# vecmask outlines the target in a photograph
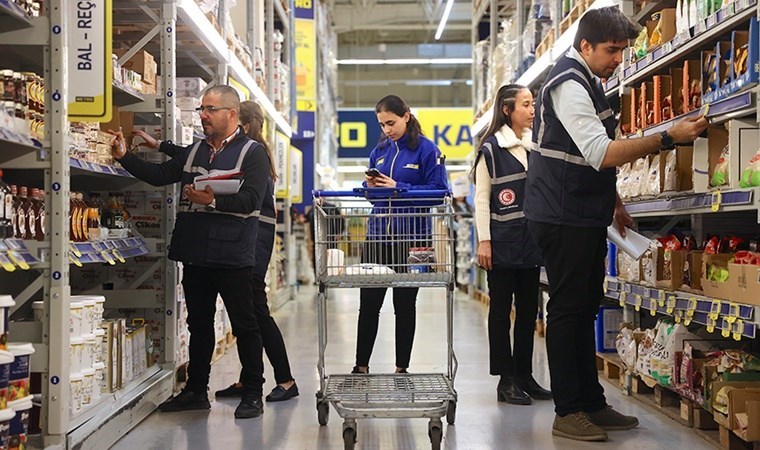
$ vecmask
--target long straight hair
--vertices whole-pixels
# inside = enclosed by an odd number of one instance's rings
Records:
[[[482,135],[480,142],[482,143],[492,136],[505,125],[512,127],[511,113],[514,112],[516,104],[516,98],[519,92],[528,88],[525,86],[517,84],[509,84],[501,87],[498,91],[493,106],[493,112],[491,121],[487,129]],[[479,153],[471,171],[471,180],[475,181],[476,168],[481,155]],[[506,114],[504,111],[505,106],[507,110]]]
[[[251,101],[245,101],[241,103],[240,112],[240,121],[241,125],[249,125],[248,137],[263,145],[269,158],[270,166],[270,175],[273,181],[277,181],[277,176],[274,161],[274,157],[272,151],[263,136],[264,115],[261,107],[258,103]]]
[[[419,142],[419,137],[423,135],[419,121],[411,112],[409,106],[399,97],[395,95],[389,95],[380,99],[375,108],[375,113],[386,112],[390,112],[402,118],[408,112],[410,117],[407,123],[406,134],[409,138],[408,145],[410,149],[416,149]],[[380,144],[383,148],[390,143],[390,139],[383,133],[380,140]]]

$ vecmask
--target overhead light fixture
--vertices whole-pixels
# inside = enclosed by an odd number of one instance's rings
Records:
[[[453,6],[454,0],[447,0],[447,1],[442,17],[435,35],[435,40],[439,40],[441,38],[442,34],[450,15]]]
[[[348,59],[336,60],[337,65],[469,65],[473,62],[472,58],[431,58],[427,59],[421,58],[408,58],[404,59]]]
[[[452,80],[408,80],[404,82],[406,86],[450,86],[453,84]]]

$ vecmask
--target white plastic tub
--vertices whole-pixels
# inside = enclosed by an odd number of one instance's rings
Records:
[[[14,357],[12,353],[0,350],[0,410],[7,408],[8,401],[10,396],[9,384],[11,367],[14,361]]]
[[[15,306],[15,302],[10,295],[0,295],[0,350],[7,350],[8,336],[8,329],[10,308]]]
[[[15,410],[7,408],[0,410],[0,448],[4,449],[8,449],[9,440],[10,426],[11,422],[15,416]]]
[[[72,337],[70,340],[70,373],[81,373],[83,356],[84,348],[84,339],[80,337]]]
[[[15,417],[11,420],[10,425],[8,447],[9,450],[17,450],[27,449],[27,437],[29,429],[29,424],[31,412],[33,407],[32,400],[33,396],[30,395],[24,398],[10,402],[8,406],[15,412]]]
[[[36,351],[31,343],[11,343],[8,350],[14,355],[14,360],[11,366],[9,381],[9,394],[8,401],[14,401],[26,397],[30,394],[30,385],[31,355]]]

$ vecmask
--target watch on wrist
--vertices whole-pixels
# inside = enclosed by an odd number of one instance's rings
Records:
[[[661,141],[660,148],[662,150],[675,148],[675,144],[672,136],[666,131],[662,131],[660,134],[661,138]]]
[[[216,201],[215,199],[211,199],[213,200],[206,206],[206,210],[211,211],[212,211],[216,209]]]

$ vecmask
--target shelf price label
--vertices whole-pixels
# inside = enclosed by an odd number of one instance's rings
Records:
[[[78,258],[82,256],[81,252],[80,252],[75,244],[71,243],[70,244],[69,249],[71,253],[72,253]]]
[[[87,0],[72,3],[68,10],[68,22],[70,29],[66,31],[69,42],[68,67],[69,73],[67,90],[68,94],[69,120],[91,122],[110,122],[112,114],[112,35],[112,0]]]
[[[663,54],[667,54],[671,52],[673,49],[673,45],[671,41],[664,43],[662,48]]]
[[[83,265],[80,261],[77,256],[76,256],[70,252],[69,255],[69,261],[70,263],[75,265],[80,268],[84,266]]]
[[[734,323],[733,328],[733,339],[737,341],[740,341],[743,335],[744,331],[745,325],[743,320],[738,320]]]
[[[721,301],[716,299],[714,299],[711,304],[710,312],[708,317],[714,321],[716,321],[717,320],[720,314],[721,310]]]
[[[649,308],[651,317],[652,316],[656,316],[657,312],[657,302],[654,298],[650,298],[650,303]]]
[[[112,256],[111,255],[108,251],[104,251],[99,254],[102,259],[110,265],[115,265],[116,263]]]
[[[636,294],[635,299],[634,307],[636,312],[640,311],[642,305],[643,299],[641,295]]]
[[[673,317],[676,323],[681,323],[683,316],[683,312],[679,310],[676,310],[673,315]]]
[[[713,192],[713,193],[711,197],[711,210],[714,212],[718,212],[720,209],[722,201],[722,194],[720,190]]]
[[[690,297],[688,302],[687,309],[687,313],[689,313],[693,315],[697,307],[697,299],[694,297]]]
[[[714,319],[710,317],[709,316],[706,324],[706,328],[709,333],[714,333],[715,329],[717,325],[717,320]]]
[[[123,263],[127,263],[125,259],[119,251],[120,250],[115,249],[113,250],[112,251],[113,255],[117,258],[119,262]]]
[[[728,315],[725,319],[728,323],[732,323],[736,322],[739,315],[739,305],[735,303],[729,303],[729,311]]]
[[[605,278],[604,282],[603,283],[603,288],[605,293],[608,293],[609,291],[608,283],[608,279]]]
[[[671,295],[667,297],[666,304],[666,312],[669,314],[673,314],[677,304],[677,298],[675,295]]]
[[[29,270],[30,266],[26,262],[22,255],[13,250],[9,249],[7,253],[8,258],[18,267],[23,270]]]
[[[6,254],[1,254],[0,252],[0,267],[1,267],[8,272],[13,272],[17,269],[16,268],[12,261],[10,260]]]
[[[657,302],[658,306],[662,308],[663,307],[665,307],[666,296],[667,298],[666,292],[662,290],[658,290],[657,293],[658,293]]]
[[[619,304],[621,307],[625,307],[626,303],[627,293],[623,291],[624,292],[620,292],[619,299]]]

